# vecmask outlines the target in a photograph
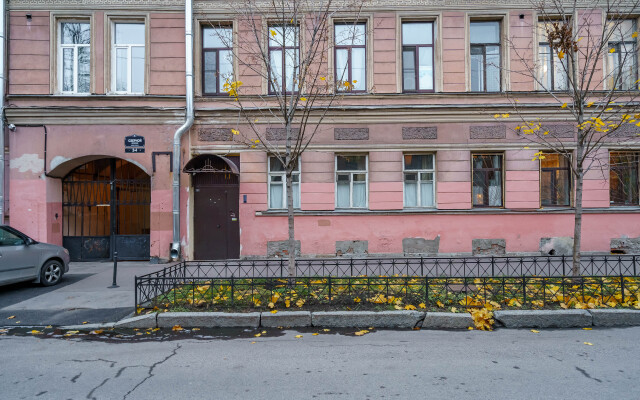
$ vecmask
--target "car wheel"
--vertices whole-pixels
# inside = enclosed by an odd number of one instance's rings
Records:
[[[63,272],[62,266],[60,262],[54,260],[46,261],[41,270],[40,277],[40,283],[44,286],[51,286],[57,284],[61,279]]]

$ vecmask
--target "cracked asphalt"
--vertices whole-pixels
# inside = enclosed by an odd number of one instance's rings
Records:
[[[258,337],[253,336],[260,331],[247,330],[227,335],[210,335],[197,331],[134,333],[126,340],[117,341],[113,338],[33,336],[23,333],[0,336],[0,398],[5,399],[323,399],[453,398],[458,399],[638,399],[640,391],[640,326],[634,328],[545,330],[535,333],[529,330],[463,331],[374,331],[363,336],[355,336],[349,331],[306,330],[302,331],[272,329]]]

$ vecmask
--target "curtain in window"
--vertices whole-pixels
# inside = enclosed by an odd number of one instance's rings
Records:
[[[337,49],[336,52],[336,79],[338,82],[343,81],[347,81],[349,78],[348,69],[347,71],[348,63],[348,50],[344,49]]]
[[[500,91],[500,50],[498,46],[486,46],[486,91]]]
[[[352,48],[352,78],[353,90],[365,90],[366,72],[366,61],[365,48]]]
[[[282,81],[282,70],[283,66],[282,59],[282,50],[272,50],[271,53],[271,61],[270,65],[271,69],[273,90],[277,92],[280,92],[284,90],[282,86],[283,82]]]
[[[284,196],[283,184],[279,183],[274,184],[273,181],[270,186],[270,203],[269,207],[272,209],[278,209],[283,208],[283,194]]]
[[[353,182],[353,207],[366,207],[366,182]]]
[[[337,187],[337,208],[350,208],[350,183],[347,175],[346,180],[340,180],[344,176],[339,176]]]
[[[408,173],[405,177],[405,190],[404,197],[405,201],[404,203],[406,207],[414,207],[418,206],[417,201],[417,187],[418,185],[416,180],[415,175],[410,175]]]
[[[421,206],[426,207],[433,206],[434,204],[433,193],[433,183],[431,182],[422,182],[421,187],[421,202],[422,202]]]
[[[502,190],[501,183],[502,185],[500,173],[494,172],[491,177],[489,181],[489,206],[502,206]]]

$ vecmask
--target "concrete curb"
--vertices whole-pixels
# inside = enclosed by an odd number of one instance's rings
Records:
[[[590,313],[585,310],[509,310],[505,311],[494,311],[494,319],[507,328],[558,328],[587,327],[592,326],[592,318]]]
[[[102,323],[90,324],[74,325],[60,326],[59,329],[66,330],[90,331],[97,330],[111,329],[114,328],[116,323]]]
[[[320,327],[346,328],[357,327],[394,328],[414,328],[424,317],[425,313],[416,311],[386,311],[378,312],[360,311],[356,312],[346,311],[337,311],[335,312],[314,312],[311,314],[313,327]]]
[[[168,312],[158,314],[157,321],[157,327],[162,328],[170,328],[176,325],[184,327],[199,327],[208,328],[231,327],[247,327],[258,328],[260,325],[261,313],[257,312],[249,313],[202,312],[193,313],[189,312]]]
[[[153,328],[157,327],[157,313],[152,313],[148,314],[126,318],[115,323],[113,328]]]
[[[267,328],[280,327],[291,327],[300,328],[305,327],[348,328],[373,327],[378,328],[411,328],[419,326],[425,329],[466,329],[474,326],[471,315],[466,313],[403,311],[341,311],[329,312],[283,311],[274,314],[270,312],[236,313],[214,312],[196,312],[156,313],[126,318],[113,324],[94,324],[67,326],[61,329],[85,331],[99,329],[120,328],[170,328],[177,325],[187,328],[199,327],[206,328],[233,327]],[[513,328],[566,328],[598,326],[602,327],[625,326],[640,326],[640,310],[624,309],[594,309],[590,310],[516,310],[494,311],[496,327]]]
[[[609,327],[618,326],[640,326],[640,310],[622,309],[592,309],[588,311],[592,315],[593,326]]]
[[[312,326],[312,314],[308,311],[280,311],[277,313],[265,312],[261,314],[260,326],[272,328],[273,327],[308,327]]]
[[[422,328],[427,329],[467,329],[470,327],[474,327],[473,319],[469,313],[432,312],[427,312],[424,320],[422,324]]]

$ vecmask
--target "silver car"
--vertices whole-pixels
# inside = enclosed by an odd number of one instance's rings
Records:
[[[32,280],[45,286],[51,286],[57,284],[69,269],[69,251],[60,246],[38,242],[8,225],[0,225],[0,285]]]

